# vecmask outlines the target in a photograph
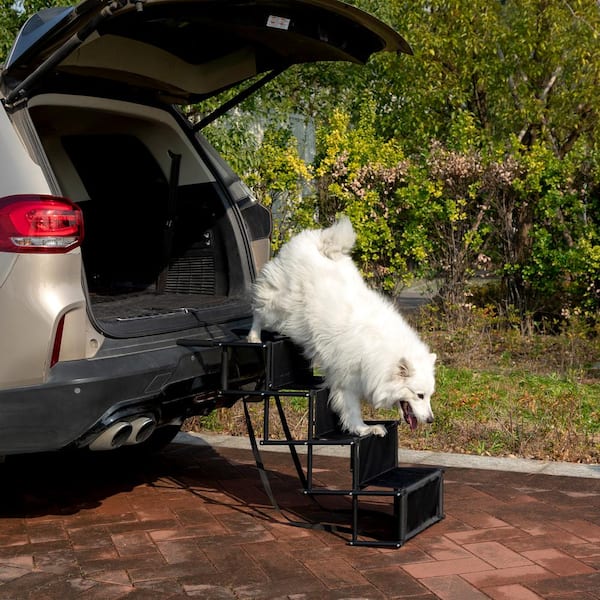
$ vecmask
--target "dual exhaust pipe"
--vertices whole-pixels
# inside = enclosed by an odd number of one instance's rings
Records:
[[[154,418],[146,416],[142,416],[131,420],[120,420],[113,424],[97,436],[89,445],[89,449],[95,451],[113,450],[125,445],[132,445],[139,444],[147,440],[152,434],[156,428],[156,422]]]

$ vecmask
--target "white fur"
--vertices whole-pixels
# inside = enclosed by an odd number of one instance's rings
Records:
[[[302,348],[309,359],[321,369],[330,390],[331,407],[339,416],[342,427],[351,434],[365,435],[369,433],[384,436],[386,431],[383,425],[365,425],[361,415],[361,399],[369,402],[377,409],[401,406],[406,422],[414,429],[418,422],[429,423],[433,421],[430,399],[435,387],[434,365],[436,357],[386,298],[367,287],[349,254],[356,239],[350,220],[344,216],[331,227],[321,230],[306,230],[292,238],[260,272],[253,288],[254,321],[247,340],[260,343],[262,329],[272,330],[288,337]]]

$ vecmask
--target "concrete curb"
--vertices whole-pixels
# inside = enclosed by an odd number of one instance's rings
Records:
[[[600,479],[600,464],[583,464],[535,460],[518,458],[503,458],[424,451],[418,451],[399,449],[399,462],[404,463],[437,466],[515,472],[529,474],[538,474],[580,478]],[[231,436],[212,433],[180,432],[173,443],[207,445],[216,448],[221,447],[245,449],[251,450],[249,438],[242,436]],[[338,456],[346,456],[350,453],[348,447],[340,446],[318,446],[315,450],[315,455]],[[288,452],[288,448],[284,446],[261,446],[261,451]],[[298,453],[306,453],[306,447],[297,446]]]

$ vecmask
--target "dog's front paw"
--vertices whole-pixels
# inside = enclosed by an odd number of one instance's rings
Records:
[[[261,343],[261,337],[255,333],[254,332],[250,332],[246,338],[248,342],[253,343]]]
[[[359,436],[373,435],[383,437],[387,434],[387,430],[384,426],[379,424],[371,425],[366,425],[366,424],[357,428],[357,432]]]
[[[387,430],[384,425],[376,424],[378,425],[374,425],[370,426],[370,433],[376,436],[382,437],[386,436],[387,432]]]

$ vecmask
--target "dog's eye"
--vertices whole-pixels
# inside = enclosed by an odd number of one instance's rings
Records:
[[[417,395],[418,399],[423,400],[425,398],[425,394],[423,393],[417,393]]]

